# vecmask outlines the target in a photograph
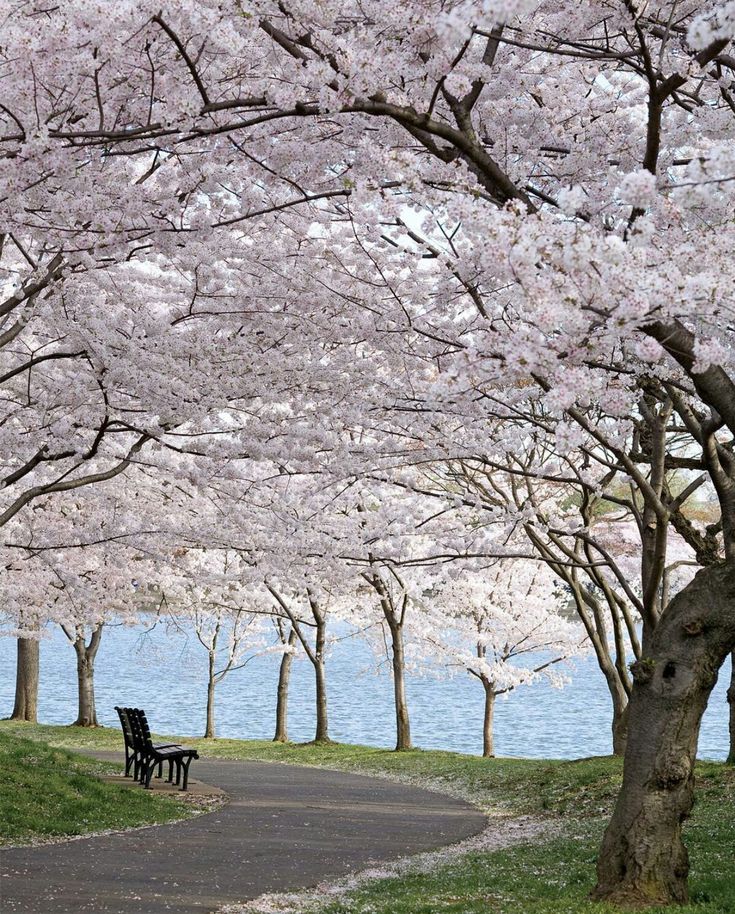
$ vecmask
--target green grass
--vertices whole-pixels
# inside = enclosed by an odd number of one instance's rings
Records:
[[[398,753],[384,749],[343,744],[278,744],[268,741],[218,739],[208,740],[169,734],[156,737],[168,741],[180,740],[196,748],[203,757],[267,761],[335,768],[397,778],[416,784],[431,786],[466,797],[481,806],[516,813],[563,815],[572,810],[585,815],[598,815],[601,805],[607,807],[616,794],[620,768],[618,760],[604,757],[575,762],[516,759],[486,759],[452,752],[416,750]],[[0,732],[36,739],[56,747],[85,750],[123,750],[121,730],[113,728],[87,729],[0,721]]]
[[[204,756],[316,765],[392,777],[466,796],[485,808],[546,817],[559,823],[563,831],[552,839],[499,851],[466,854],[427,873],[404,873],[399,877],[372,881],[320,909],[325,914],[577,914],[610,914],[614,908],[587,900],[594,881],[594,863],[602,831],[620,784],[620,760],[605,758],[565,761],[482,758],[438,751],[393,752],[367,747],[343,745],[280,745],[262,741],[184,739]],[[685,833],[692,860],[692,904],[678,909],[676,914],[735,914],[735,769],[713,762],[698,765],[697,805]],[[122,749],[121,733],[114,729],[86,730],[1,722],[0,733],[20,734],[57,746],[82,749]]]
[[[619,914],[619,909],[588,901],[601,827],[597,823],[575,829],[576,838],[569,835],[539,844],[522,846],[498,852],[465,854],[454,863],[440,867],[429,873],[418,873],[367,883],[347,896],[320,909],[324,914],[484,914]],[[733,828],[722,823],[703,841],[690,830],[689,841],[694,863],[691,879],[692,904],[676,909],[676,914],[731,914],[735,909],[735,880],[732,855]],[[653,908],[649,913],[672,914],[671,909]]]
[[[29,843],[40,838],[69,836],[171,821],[189,816],[189,808],[175,798],[155,796],[145,791],[119,787],[100,780],[96,775],[119,772],[120,766],[79,757],[61,749],[52,748],[34,740],[22,739],[10,734],[3,728],[0,732],[0,845]]]

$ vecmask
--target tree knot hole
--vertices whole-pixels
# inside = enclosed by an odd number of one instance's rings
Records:
[[[674,678],[676,674],[676,664],[672,661],[668,661],[665,665],[663,670],[662,677],[665,680],[669,680]]]
[[[669,790],[675,789],[688,780],[691,773],[691,766],[687,760],[683,758],[667,758],[661,763],[656,772],[656,781],[657,785],[660,789]]]
[[[697,618],[685,623],[683,626],[683,630],[685,634],[692,637],[697,636],[702,634],[705,628],[703,620],[701,618]]]
[[[651,658],[643,658],[629,665],[629,668],[635,681],[640,684],[644,684],[648,682],[652,679],[655,669],[656,662]]]

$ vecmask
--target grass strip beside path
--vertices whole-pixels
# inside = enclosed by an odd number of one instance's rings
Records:
[[[204,739],[169,734],[153,736],[155,741],[182,742],[197,749],[202,757],[277,762],[333,768],[391,778],[461,796],[483,808],[509,813],[558,816],[573,812],[577,815],[599,815],[601,807],[607,808],[617,793],[621,767],[618,760],[605,757],[574,762],[554,760],[510,759],[501,758],[489,760],[480,757],[435,750],[414,750],[406,752],[345,744],[283,744],[266,741],[226,739]],[[81,728],[0,721],[0,732],[36,739],[55,747],[89,751],[102,750],[123,751],[122,731],[115,728]]]
[[[83,758],[59,748],[53,748],[34,740],[19,738],[2,728],[0,732],[0,846],[37,843],[50,839],[119,830],[182,819],[192,814],[193,810],[178,798],[156,796],[146,791],[119,787],[99,780],[98,775],[119,773],[120,766]]]

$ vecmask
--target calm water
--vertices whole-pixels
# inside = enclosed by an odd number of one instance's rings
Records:
[[[119,626],[106,629],[96,665],[98,715],[102,724],[117,726],[114,704],[145,707],[155,730],[161,733],[197,734],[203,732],[205,704],[205,655],[200,646],[179,635]],[[608,753],[611,749],[609,701],[604,682],[592,658],[582,658],[572,669],[572,682],[561,691],[540,683],[524,687],[498,702],[496,713],[496,753],[509,756],[574,758]],[[376,672],[376,658],[368,646],[355,638],[338,641],[328,661],[328,676],[331,737],[339,741],[390,747],[394,736],[391,680],[385,668]],[[468,676],[440,680],[411,676],[408,685],[413,737],[416,746],[480,753],[483,689]],[[274,721],[278,658],[265,656],[228,675],[218,687],[217,712],[218,736],[247,738],[271,738]],[[41,646],[41,679],[39,719],[46,723],[67,724],[75,717],[76,685],[74,651],[58,629]],[[293,664],[289,720],[290,737],[297,742],[313,738],[313,679],[309,662],[301,660]],[[723,760],[727,752],[726,667],[714,692],[704,720],[700,742],[700,757]],[[14,689],[15,641],[0,637],[0,718],[12,710]]]

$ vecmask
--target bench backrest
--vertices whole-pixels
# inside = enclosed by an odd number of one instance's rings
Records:
[[[139,742],[141,746],[147,750],[153,749],[153,743],[151,733],[144,710],[140,709],[129,709],[131,722],[135,739]]]
[[[117,711],[121,724],[125,743],[128,748],[135,749],[135,739],[129,715],[130,709],[115,706],[115,710]]]

